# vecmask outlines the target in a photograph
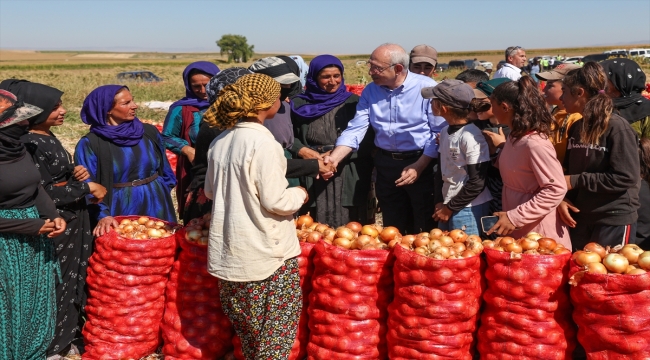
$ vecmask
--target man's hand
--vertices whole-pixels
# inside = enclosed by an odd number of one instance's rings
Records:
[[[498,128],[499,133],[498,134],[491,131],[485,130],[482,131],[488,145],[490,154],[495,154],[497,149],[503,147],[506,141],[505,135],[504,135],[502,126]]]
[[[48,234],[48,238],[53,238],[62,234],[65,230],[67,225],[64,219],[62,218],[55,218],[53,222],[54,224],[54,230]]]
[[[190,146],[185,146],[181,149],[181,153],[186,156],[191,163],[193,163],[195,158],[195,148],[194,148]]]
[[[84,166],[80,165],[76,165],[73,171],[73,178],[77,180],[78,181],[85,181],[90,178],[90,176],[87,170]]]
[[[300,158],[307,159],[316,159],[323,160],[323,155],[322,157],[320,153],[307,147],[304,147],[299,150],[298,155]]]
[[[446,205],[442,203],[439,203],[435,205],[434,215],[433,213],[432,218],[437,221],[448,222],[450,217],[453,213]]]
[[[397,187],[413,184],[417,180],[424,169],[430,164],[431,158],[423,154],[416,162],[410,165],[405,167],[401,174],[401,177],[395,181]]]
[[[354,150],[350,147],[344,146],[338,146],[328,154],[327,152],[323,158],[324,165],[331,165],[335,168],[338,168],[338,164],[347,156]]]
[[[117,228],[119,225],[117,221],[112,217],[111,216],[107,216],[99,221],[97,225],[93,231],[93,235],[97,237],[98,236],[102,236],[107,233],[112,229],[110,228]]]
[[[497,212],[492,215],[500,217],[495,225],[485,233],[490,236],[493,233],[504,236],[509,234],[513,232],[516,228],[509,219],[506,212]]]
[[[337,170],[335,166],[331,163],[327,164],[324,163],[324,160],[318,159],[319,167],[319,176],[321,176],[324,180],[328,180],[329,178],[333,177]]]
[[[560,204],[557,209],[557,210],[562,221],[566,223],[570,227],[574,229],[577,223],[572,217],[570,211],[577,213],[581,211],[567,199],[564,199]]]
[[[93,197],[91,200],[92,203],[96,204],[102,201],[105,196],[107,192],[106,188],[100,184],[93,182],[89,182],[88,185],[90,189],[90,192]]]

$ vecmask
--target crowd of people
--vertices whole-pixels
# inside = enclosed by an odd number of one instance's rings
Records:
[[[296,257],[300,253],[293,218],[308,213],[317,221],[337,228],[349,222],[374,223],[376,211],[381,211],[384,226],[393,226],[406,235],[434,229],[458,229],[485,237],[501,235],[521,236],[534,231],[556,239],[566,247],[577,249],[592,241],[611,246],[635,242],[648,249],[650,244],[650,101],[641,96],[647,78],[636,62],[623,58],[579,65],[561,64],[549,70],[535,62],[529,72],[521,71],[527,60],[525,49],[517,46],[505,49],[506,64],[492,75],[475,68],[439,83],[434,80],[438,52],[429,45],[418,45],[409,53],[397,44],[383,44],[374,50],[366,64],[372,80],[359,96],[346,91],[342,61],[333,55],[318,55],[307,64],[300,56],[277,56],[260,59],[248,67],[221,69],[206,60],[189,64],[182,75],[187,94],[171,105],[161,133],[136,117],[137,106],[127,85],[106,85],[96,88],[84,100],[80,119],[91,127],[70,155],[50,129],[62,125],[66,114],[60,89],[15,78],[0,82],[0,339],[0,359],[55,359],[76,352],[86,298],[85,277],[94,238],[117,228],[116,215],[144,215],[175,223],[211,213],[207,270],[220,280],[220,301],[242,342],[245,358],[286,358],[292,346],[302,303]],[[167,149],[179,156],[175,175],[165,155]],[[480,218],[496,216],[495,226],[483,230]],[[176,212],[171,195],[175,187],[178,204]]]

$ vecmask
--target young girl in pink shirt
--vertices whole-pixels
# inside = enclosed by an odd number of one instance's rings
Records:
[[[556,240],[570,250],[571,243],[567,226],[559,218],[556,209],[563,199],[567,191],[562,167],[556,156],[555,150],[549,139],[551,124],[553,120],[544,100],[535,83],[528,75],[517,81],[507,82],[497,86],[490,98],[493,113],[500,124],[506,125],[512,130],[507,139],[496,145],[498,155],[496,162],[503,180],[503,211],[495,213],[499,218],[495,226],[488,230],[488,234],[508,235],[517,238],[525,236],[528,232],[536,232]]]

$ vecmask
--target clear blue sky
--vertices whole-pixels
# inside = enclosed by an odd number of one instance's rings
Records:
[[[431,44],[440,51],[498,49],[513,45],[531,48],[602,45],[625,43],[650,43],[650,0],[513,0],[509,1],[431,0],[418,1],[404,0],[296,0],[292,1],[254,0],[223,1],[121,0],[0,0],[0,49],[59,49],[125,51],[218,51],[214,42],[226,33],[245,35],[258,52],[297,53],[329,53],[340,54],[367,53],[383,42],[399,43],[408,50],[419,43]]]

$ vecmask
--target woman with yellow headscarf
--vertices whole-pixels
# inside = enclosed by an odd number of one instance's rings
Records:
[[[263,124],[272,119],[280,106],[280,84],[267,75],[251,74],[242,77],[221,91],[217,100],[204,115],[204,121],[225,131],[214,140],[208,153],[208,166],[205,181],[205,195],[214,200],[208,247],[208,271],[220,280],[220,298],[224,311],[233,324],[242,344],[245,359],[288,359],[295,338],[302,305],[302,296],[299,281],[299,269],[296,257],[301,253],[292,216],[307,200],[307,191],[301,187],[287,188],[288,182],[285,177],[287,163],[281,146]]]

